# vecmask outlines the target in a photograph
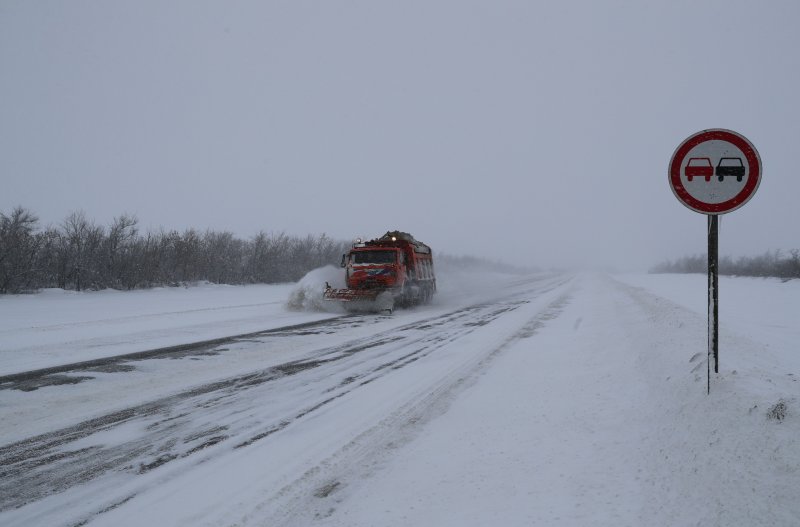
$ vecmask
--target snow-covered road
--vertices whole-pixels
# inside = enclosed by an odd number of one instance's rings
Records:
[[[797,364],[794,350],[784,349],[798,327],[786,318],[768,334],[745,313],[754,306],[738,305],[729,311],[755,324],[742,333],[723,324],[722,345],[732,369],[723,369],[708,397],[705,393],[705,325],[685,276],[665,287],[654,277],[540,275],[494,280],[493,287],[466,295],[446,286],[434,305],[382,315],[293,314],[294,329],[273,321],[254,332],[252,314],[246,314],[241,337],[160,354],[114,360],[83,370],[78,367],[36,378],[0,384],[0,414],[4,426],[0,446],[0,525],[488,525],[795,525],[800,523],[800,469]],[[736,282],[773,296],[787,292],[780,309],[800,308],[800,290],[793,284]],[[37,349],[21,336],[17,345],[3,352]],[[58,361],[45,353],[35,364],[53,367]],[[768,350],[771,362],[747,358]],[[136,334],[160,335],[164,328],[154,327]],[[221,337],[218,329],[208,329],[200,336]],[[6,327],[9,336],[29,330]],[[234,315],[222,325],[236,327]],[[84,351],[70,356],[86,361]]]

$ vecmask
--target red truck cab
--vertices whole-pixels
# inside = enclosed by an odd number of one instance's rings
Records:
[[[342,265],[346,270],[346,282],[348,289],[392,288],[405,282],[405,269],[403,264],[404,256],[400,249],[387,247],[383,248],[362,246],[353,248],[348,254],[344,255]]]
[[[347,302],[358,301],[362,303],[374,300],[380,295],[384,293],[391,297],[392,303],[406,306],[429,302],[436,290],[436,283],[433,265],[432,252],[429,246],[413,238],[410,234],[398,231],[389,231],[382,237],[364,242],[358,240],[350,251],[342,257],[341,266],[345,269],[346,289],[326,289],[324,299]]]

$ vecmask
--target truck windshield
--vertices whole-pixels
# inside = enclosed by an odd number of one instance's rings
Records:
[[[351,262],[355,264],[392,264],[396,263],[396,251],[383,251],[377,250],[375,251],[360,251],[352,253]]]

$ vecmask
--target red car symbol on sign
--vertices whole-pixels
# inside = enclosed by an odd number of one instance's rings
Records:
[[[685,174],[689,182],[692,181],[694,177],[704,177],[707,182],[711,180],[711,178],[714,173],[714,168],[709,158],[705,157],[701,158],[690,158],[685,169]]]

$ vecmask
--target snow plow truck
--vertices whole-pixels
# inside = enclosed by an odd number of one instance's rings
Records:
[[[429,302],[436,290],[436,283],[431,248],[407,233],[398,231],[390,231],[381,237],[368,241],[356,240],[351,250],[342,256],[341,267],[345,269],[346,289],[333,289],[327,282],[323,298],[330,301],[341,302],[349,311],[392,312],[397,307],[405,307]]]

